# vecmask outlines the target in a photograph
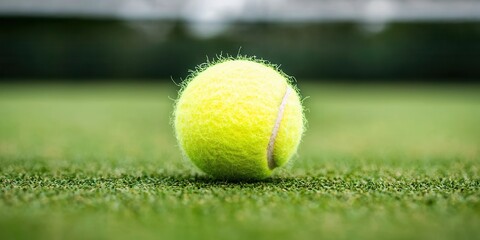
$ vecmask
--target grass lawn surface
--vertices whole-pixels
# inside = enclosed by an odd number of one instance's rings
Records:
[[[0,85],[0,239],[307,239],[480,239],[480,86],[354,85],[300,84],[307,109],[308,129],[295,159],[285,168],[279,170],[269,179],[258,182],[225,182],[212,179],[202,174],[189,162],[182,159],[170,124],[173,100],[177,89],[173,83],[154,85],[124,85],[120,84],[88,85]]]

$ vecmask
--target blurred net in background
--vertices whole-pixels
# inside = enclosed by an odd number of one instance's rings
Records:
[[[164,79],[185,77],[188,69],[218,54],[236,55],[239,51],[243,54],[253,55],[283,64],[285,72],[299,77],[313,79],[400,79],[446,81],[471,81],[479,78],[480,40],[480,2],[464,0],[457,1],[441,0],[381,0],[361,1],[345,0],[257,1],[251,0],[217,1],[184,0],[180,1],[146,0],[59,1],[55,0],[2,0],[0,4],[0,74],[1,80],[46,78],[51,79]]]

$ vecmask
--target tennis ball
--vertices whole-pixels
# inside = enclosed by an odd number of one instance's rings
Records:
[[[285,165],[296,151],[304,131],[303,107],[299,96],[289,77],[275,67],[261,60],[250,59],[246,58],[240,59],[222,59],[215,63],[201,65],[183,85],[176,103],[173,122],[178,142],[185,156],[206,173],[218,178],[227,179],[262,179],[271,175],[273,169]]]

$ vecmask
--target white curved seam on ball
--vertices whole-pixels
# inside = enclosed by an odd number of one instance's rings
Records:
[[[278,132],[280,128],[280,124],[283,118],[284,112],[286,106],[287,100],[291,90],[290,89],[288,85],[287,86],[286,91],[283,97],[281,104],[280,104],[277,116],[274,127],[272,131],[268,145],[267,152],[267,161],[269,169],[273,169],[277,166],[273,158],[274,147],[276,138],[278,134]]]

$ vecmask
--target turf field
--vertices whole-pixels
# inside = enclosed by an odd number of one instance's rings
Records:
[[[480,239],[480,86],[355,85],[301,84],[307,110],[308,129],[295,160],[271,178],[260,182],[226,182],[213,180],[199,173],[192,164],[182,159],[175,141],[170,123],[173,99],[177,96],[174,83],[154,85],[0,85],[0,239],[196,239],[463,239]]]

